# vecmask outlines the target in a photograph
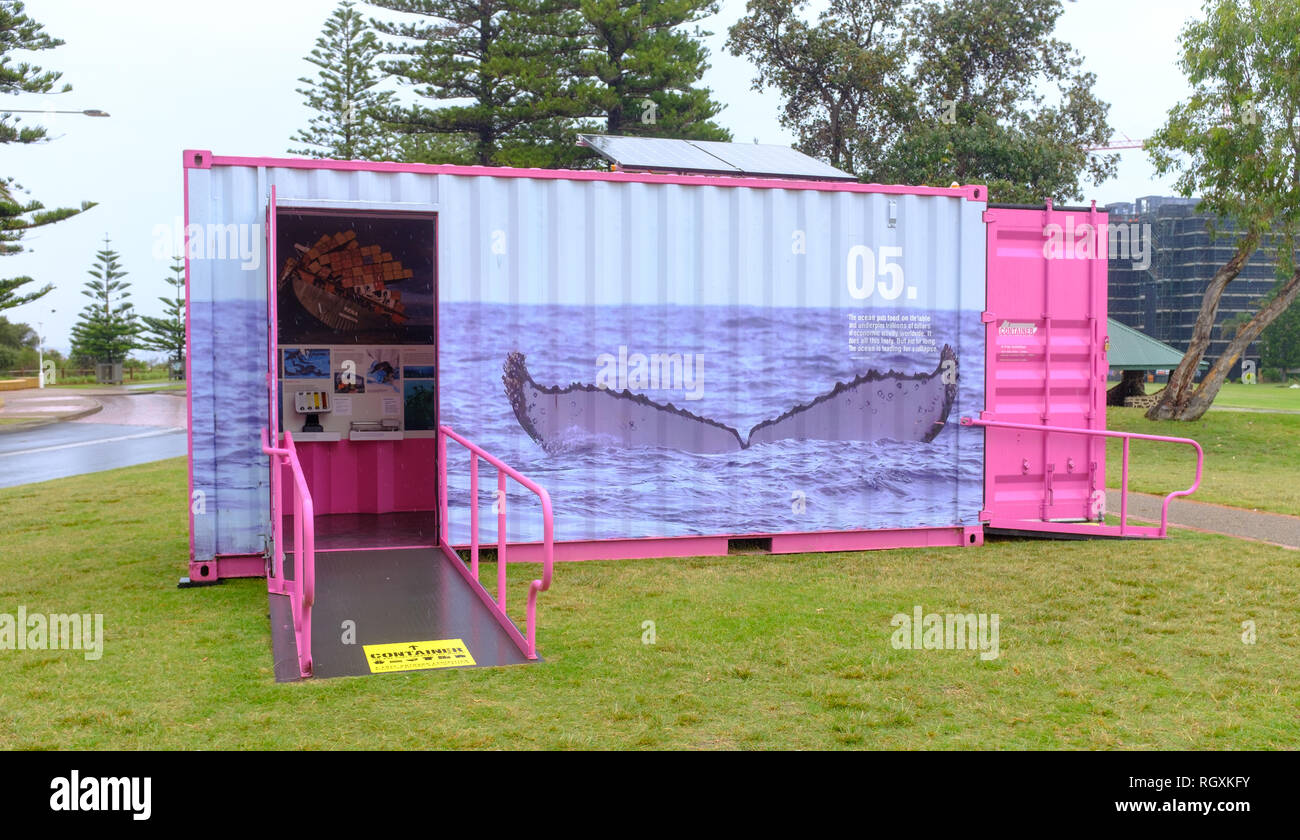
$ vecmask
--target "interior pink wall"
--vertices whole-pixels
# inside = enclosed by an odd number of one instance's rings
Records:
[[[423,438],[394,441],[352,441],[295,443],[311,493],[317,515],[345,513],[382,513],[398,511],[434,510],[436,503],[436,438]],[[286,470],[282,477],[282,510],[293,511],[289,491],[293,480]]]

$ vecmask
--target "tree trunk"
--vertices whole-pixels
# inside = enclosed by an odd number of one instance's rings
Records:
[[[833,101],[830,108],[829,120],[831,133],[830,140],[830,165],[839,169],[841,165],[842,129],[840,123],[840,105],[838,101]]]
[[[1179,365],[1171,375],[1159,401],[1147,412],[1146,417],[1153,420],[1182,419],[1193,393],[1193,380],[1210,342],[1221,298],[1227,286],[1238,274],[1256,248],[1259,240],[1258,231],[1251,231],[1242,240],[1232,258],[1216,272],[1206,289],[1188,348]]]
[[[1297,270],[1275,298],[1264,307],[1246,324],[1238,329],[1235,337],[1204,378],[1199,388],[1192,394],[1180,419],[1189,420],[1199,420],[1212,403],[1226,378],[1229,371],[1250,343],[1257,339],[1264,329],[1286,310],[1300,294],[1300,270]]]
[[[625,54],[611,42],[606,50],[605,57],[611,67],[619,67],[619,72],[606,85],[613,92],[614,104],[606,113],[608,134],[617,136],[623,134],[625,121],[624,106],[627,84],[624,65]]]

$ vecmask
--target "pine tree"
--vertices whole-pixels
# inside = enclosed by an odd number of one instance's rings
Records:
[[[120,280],[128,273],[121,270],[118,253],[111,249],[107,235],[104,249],[96,253],[96,266],[87,272],[93,279],[86,282],[82,294],[92,299],[92,303],[86,306],[72,332],[72,356],[83,360],[106,363],[123,362],[130,350],[138,346],[137,337],[141,328],[132,304],[126,299],[130,297],[130,283]]]
[[[398,134],[395,138],[391,147],[389,159],[411,163],[472,165],[476,162],[474,145],[467,136],[459,134]]]
[[[56,48],[64,43],[44,33],[43,26],[25,15],[23,2],[0,2],[0,94],[51,93],[62,75],[22,61],[13,62],[9,54],[14,51],[29,52]],[[27,230],[55,223],[89,209],[94,203],[83,202],[80,209],[64,208],[48,210],[38,201],[18,198],[15,193],[26,191],[11,177],[0,177],[0,255],[11,255],[24,251],[21,241]],[[31,144],[46,141],[46,131],[42,126],[21,124],[21,119],[9,113],[0,113],[0,144]],[[0,311],[33,301],[48,293],[53,287],[50,283],[34,291],[20,293],[19,289],[34,282],[32,277],[23,276],[12,278],[0,278]],[[57,93],[68,92],[71,88],[65,84]]]
[[[705,140],[731,140],[731,134],[712,120],[722,110],[706,89],[697,86],[708,67],[707,50],[699,41],[712,33],[686,28],[717,12],[716,0],[578,0],[586,43],[582,72],[597,83],[587,91],[594,108],[590,113],[601,119],[601,133],[672,137]]]
[[[571,154],[570,149],[551,148],[536,139],[550,125],[582,116],[582,104],[565,88],[580,53],[579,23],[569,0],[373,0],[372,5],[411,16],[399,21],[373,20],[372,24],[382,35],[400,39],[386,44],[382,49],[398,58],[380,62],[380,67],[436,106],[390,107],[383,120],[401,134],[447,136],[453,150],[466,143],[472,147],[472,162],[485,165],[548,165],[551,154]],[[436,144],[423,149],[445,150]]]
[[[184,371],[186,344],[184,285],[184,260],[180,257],[173,257],[173,264],[170,268],[172,275],[165,280],[174,290],[173,297],[160,297],[166,314],[162,318],[141,315],[143,326],[140,347],[167,352],[170,361]]]
[[[294,154],[342,159],[384,159],[391,156],[394,137],[376,117],[377,112],[392,107],[392,93],[375,89],[382,80],[376,73],[376,60],[382,45],[351,0],[343,0],[326,22],[313,50],[305,59],[320,69],[315,79],[305,77],[298,79],[305,86],[296,90],[315,114],[307,129],[298,131],[292,140],[306,147],[289,151]]]

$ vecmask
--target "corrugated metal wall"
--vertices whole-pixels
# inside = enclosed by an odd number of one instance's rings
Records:
[[[1107,278],[1107,213],[994,207],[988,211],[988,309],[995,317],[987,326],[987,420],[1105,430]],[[995,527],[1014,527],[1018,520],[1097,520],[1105,507],[1105,440],[1098,437],[991,428],[986,430],[986,506]]]
[[[982,431],[957,428],[957,416],[982,410],[983,340],[979,318],[985,292],[983,203],[958,197],[663,184],[445,176],[440,193],[441,402],[444,420],[547,485],[556,501],[559,539],[603,539],[977,524],[981,503]],[[938,344],[951,343],[962,360],[963,390],[939,444],[942,456],[926,450],[930,474],[915,464],[881,463],[859,466],[810,457],[798,469],[797,455],[743,456],[731,465],[659,455],[638,467],[608,463],[561,468],[518,428],[500,389],[502,361],[510,351],[527,349],[528,368],[540,384],[592,383],[597,353],[695,351],[707,360],[710,390],[699,402],[684,402],[681,392],[649,396],[733,426],[744,436],[754,423],[815,398],[873,365],[870,360],[848,365],[847,317],[869,311],[959,312]],[[848,292],[845,257],[854,246],[898,247],[914,297],[854,299]],[[827,345],[814,351],[797,321],[799,311],[819,313]],[[908,374],[934,370],[938,354],[918,353],[914,359],[886,363]],[[763,313],[793,320],[787,332],[764,330]],[[724,329],[690,318],[689,309],[715,313]],[[805,516],[791,516],[791,498],[798,493],[810,504]],[[538,336],[553,329],[568,337],[558,343]],[[535,524],[510,536],[536,538]],[[458,333],[458,319],[479,319]],[[632,311],[644,313],[640,324],[627,322]],[[823,364],[825,354],[844,357]]]
[[[607,303],[665,303],[728,304],[748,297],[758,303],[835,306],[842,301],[845,254],[853,244],[898,245],[906,251],[909,274],[944,279],[941,287],[920,286],[912,306],[978,307],[983,301],[984,267],[970,258],[984,256],[982,204],[953,197],[660,184],[443,176],[440,277],[443,301]],[[807,236],[804,254],[791,249],[795,230]],[[890,204],[894,204],[895,225],[890,224]]]
[[[192,486],[200,496],[192,509],[194,560],[207,561],[215,554],[251,554],[264,552],[268,539],[268,470],[259,445],[259,431],[267,422],[266,374],[267,346],[265,200],[267,189],[264,173],[254,168],[187,169],[188,200],[189,352],[192,423]],[[231,246],[230,230],[237,245],[240,239],[257,249],[256,259],[248,259]]]
[[[575,334],[597,334],[606,306],[642,306],[650,320],[665,307],[767,307],[773,311],[828,310],[834,318],[887,304],[897,310],[977,312],[984,308],[985,256],[984,203],[960,197],[409,173],[220,166],[187,170],[191,225],[251,225],[261,246],[258,265],[206,253],[190,260],[195,489],[207,493],[207,514],[195,516],[195,558],[263,551],[268,534],[266,466],[258,444],[259,429],[266,423],[266,282],[264,213],[272,183],[280,205],[438,211],[441,341],[448,342],[446,319],[475,317],[472,307],[507,306],[514,320],[499,329],[477,323],[459,334],[464,342],[480,336],[480,353],[454,368],[443,355],[440,388],[444,421],[473,438],[485,424],[502,422],[500,366],[506,347],[492,345],[504,330],[527,336],[546,330],[526,313],[550,306],[586,307]],[[848,295],[845,262],[850,247],[901,246],[910,292],[889,303],[877,292],[865,301]],[[968,337],[961,319],[945,339],[979,372],[970,385],[950,418],[952,457],[982,455],[982,433],[956,428],[957,413],[982,409],[982,339]],[[974,524],[982,499],[980,486],[954,481],[943,489],[938,507],[948,512],[925,525]],[[533,370],[566,385],[569,377],[590,382],[591,370],[572,371],[558,361],[532,357]],[[661,319],[641,333],[645,342],[670,347],[683,338],[681,326]],[[742,321],[729,334],[758,361],[793,349],[779,340],[749,347]],[[710,364],[740,383],[751,361],[715,348]],[[528,437],[518,435],[500,456],[536,465],[538,453]],[[807,400],[831,383],[806,381],[791,371],[788,400]],[[890,527],[888,518],[861,516],[862,527]],[[590,507],[578,515],[589,520],[614,514]],[[721,409],[741,411],[737,400],[722,400]],[[827,329],[844,333],[842,320],[832,320]]]

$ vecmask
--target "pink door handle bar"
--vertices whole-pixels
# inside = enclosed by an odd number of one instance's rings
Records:
[[[502,619],[506,620],[506,559],[507,555],[505,494],[507,478],[512,479],[539,498],[543,516],[542,577],[530,583],[526,609],[526,636],[523,653],[530,659],[536,659],[536,603],[538,593],[550,589],[554,559],[554,529],[551,499],[545,489],[448,427],[444,425],[439,427],[438,448],[439,463],[441,542],[449,557],[458,557],[451,546],[448,515],[446,439],[451,439],[465,447],[470,454],[470,577],[479,587],[479,480],[478,459],[482,458],[497,469],[497,592],[496,603]]]
[[[1167,533],[1169,505],[1174,498],[1191,495],[1198,489],[1202,478],[1204,457],[1202,448],[1198,442],[1189,438],[1163,436],[1105,430],[1018,423],[961,417],[961,425],[1013,429],[1037,432],[1075,434],[1123,439],[1122,479],[1121,486],[1121,504],[1119,532],[1122,537],[1132,531],[1145,534],[1150,530],[1143,528],[1130,529],[1127,523],[1127,498],[1129,478],[1130,441],[1134,439],[1189,445],[1195,449],[1197,457],[1195,479],[1190,488],[1171,492],[1163,500],[1160,524],[1154,535],[1164,538]]]
[[[311,638],[311,615],[315,592],[314,541],[314,509],[307,482],[290,432],[284,432],[285,446],[281,448],[269,446],[267,429],[261,429],[262,452],[279,461],[274,465],[287,464],[290,468],[293,486],[294,536],[293,552],[294,580],[286,583],[283,574],[284,549],[281,517],[275,517],[273,524],[273,556],[268,578],[268,591],[289,596],[293,619],[300,675],[305,678],[312,675]]]

